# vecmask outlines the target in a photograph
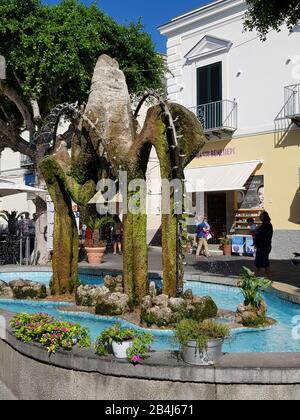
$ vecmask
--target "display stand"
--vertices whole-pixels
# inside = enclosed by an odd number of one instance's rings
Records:
[[[233,226],[233,235],[231,236],[232,242],[232,253],[242,256],[246,255],[249,256],[255,256],[255,250],[253,244],[253,237],[249,233],[249,223],[246,221],[250,218],[253,218],[255,223],[259,227],[262,223],[260,217],[263,211],[262,209],[238,209],[235,218],[235,222]]]

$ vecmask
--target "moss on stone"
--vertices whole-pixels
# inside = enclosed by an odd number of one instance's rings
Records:
[[[105,302],[101,302],[101,304],[97,304],[95,308],[95,313],[96,315],[109,316],[118,316],[122,315],[122,310],[117,305],[113,304],[106,304]]]

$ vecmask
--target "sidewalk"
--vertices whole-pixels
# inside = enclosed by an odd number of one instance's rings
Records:
[[[254,258],[243,257],[235,256],[227,257],[217,254],[209,258],[201,257],[197,260],[194,254],[186,257],[187,264],[185,268],[185,273],[193,275],[202,275],[204,278],[208,276],[231,277],[239,277],[242,267],[245,266],[253,270],[254,270]],[[291,260],[276,260],[271,261],[272,275],[272,280],[290,285],[295,287],[300,288],[300,265],[296,267],[292,265]],[[162,254],[160,248],[151,247],[149,250],[149,272],[160,273],[162,272]],[[101,270],[122,271],[122,256],[115,256],[111,254],[106,254],[103,264],[96,269]],[[80,267],[88,267],[87,263],[84,262],[80,263]]]
[[[7,387],[0,381],[0,401],[4,401],[5,400],[10,401],[17,400],[17,399]]]

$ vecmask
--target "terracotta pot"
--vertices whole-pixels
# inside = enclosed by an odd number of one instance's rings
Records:
[[[99,247],[95,248],[91,247],[85,247],[86,251],[88,260],[88,263],[91,265],[97,265],[101,264],[106,251],[106,247]]]
[[[232,249],[231,245],[224,245],[223,248],[223,252],[225,256],[231,256],[232,254]]]

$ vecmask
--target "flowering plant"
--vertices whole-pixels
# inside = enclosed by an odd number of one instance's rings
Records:
[[[134,364],[138,363],[146,358],[149,351],[152,351],[150,346],[153,341],[153,335],[149,333],[144,333],[130,329],[122,329],[120,323],[116,323],[114,326],[103,331],[100,335],[97,340],[95,349],[97,354],[101,356],[107,355],[111,346],[113,342],[121,343],[125,341],[132,341],[133,345],[127,350],[127,357],[128,361]]]
[[[46,347],[49,354],[55,353],[60,347],[64,350],[71,350],[73,346],[77,344],[80,347],[88,347],[91,345],[91,341],[88,329],[82,327],[78,324],[68,322],[64,322],[60,319],[56,320],[51,316],[46,313],[31,314],[21,313],[15,316],[10,322],[12,328],[16,337],[23,342],[34,342],[39,343]]]

